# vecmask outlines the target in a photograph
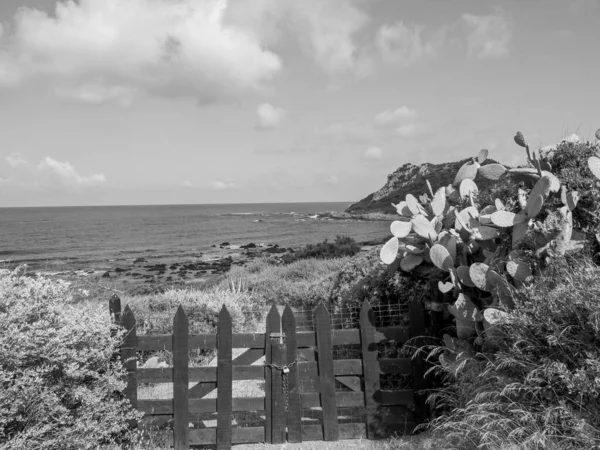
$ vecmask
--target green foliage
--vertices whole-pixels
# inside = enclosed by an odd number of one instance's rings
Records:
[[[95,448],[99,445],[113,443],[128,437],[127,420],[139,417],[139,413],[132,411],[127,400],[120,399],[119,394],[125,387],[123,380],[124,373],[120,361],[111,359],[121,340],[121,332],[112,338],[110,317],[105,307],[84,309],[73,306],[69,285],[65,283],[25,276],[21,268],[12,272],[5,270],[0,271],[0,445],[3,449],[62,449],[69,450]]]
[[[429,287],[423,280],[412,275],[391,269],[379,261],[378,251],[374,249],[347,262],[335,276],[328,295],[327,302],[334,312],[360,306],[364,300],[368,300],[372,306],[389,304],[398,305],[408,305],[412,298],[425,298],[429,293]]]
[[[598,448],[600,443],[600,309],[597,302],[600,297],[600,269],[588,259],[578,258],[554,259],[548,271],[515,292],[515,309],[507,314],[502,323],[495,327],[495,338],[478,354],[469,345],[455,348],[441,347],[431,354],[441,354],[438,369],[445,374],[447,383],[428,400],[445,413],[434,420],[432,428],[435,433],[448,439],[448,448],[462,449],[472,446],[491,449],[553,449]]]
[[[309,244],[292,254],[284,256],[284,262],[289,263],[303,259],[315,258],[320,259],[329,259],[356,255],[360,250],[360,245],[351,237],[338,235],[332,243],[327,240],[323,242],[315,244]]]

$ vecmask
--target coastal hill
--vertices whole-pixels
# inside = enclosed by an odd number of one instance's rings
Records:
[[[458,171],[463,164],[471,160],[471,157],[460,161],[437,164],[426,163],[419,165],[407,163],[400,167],[388,176],[387,182],[380,189],[348,207],[345,212],[362,214],[371,212],[396,213],[395,209],[391,204],[400,202],[409,193],[418,196],[429,192],[425,180],[429,180],[434,191],[442,186],[446,186],[452,183]],[[480,190],[487,190],[496,181],[490,181],[477,177],[476,181]],[[483,165],[496,163],[498,162],[488,158]]]

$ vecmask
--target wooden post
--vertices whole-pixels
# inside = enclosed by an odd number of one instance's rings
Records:
[[[188,357],[189,335],[188,319],[184,310],[180,304],[174,318],[174,322],[172,340],[173,362],[173,398],[174,426],[173,430],[174,436],[174,450],[189,450],[189,405],[188,390],[189,386]]]
[[[216,438],[218,450],[230,450],[232,443],[232,383],[233,379],[232,350],[232,319],[224,304],[218,318],[217,367],[217,436]]]
[[[109,300],[109,310],[113,323],[118,324],[120,323],[121,315],[121,300],[117,295],[113,293]]]
[[[281,329],[280,316],[276,306],[273,304],[267,316],[265,335],[265,362],[269,364],[273,362],[272,355],[272,346],[273,342],[270,336],[273,333],[281,333]],[[271,443],[272,435],[272,406],[271,389],[272,391],[271,379],[272,369],[267,366],[265,369],[265,440],[267,443]]]
[[[137,408],[137,348],[136,321],[133,313],[127,304],[121,318],[121,323],[127,332],[125,336],[121,349],[121,357],[123,365],[127,373],[127,385],[124,391],[124,395],[129,401],[133,408]],[[133,419],[129,425],[136,428],[137,422]]]
[[[426,395],[418,392],[426,387],[426,383],[424,377],[426,371],[425,364],[425,355],[419,354],[412,359],[413,373],[413,383],[415,410],[414,412],[415,424],[423,424],[428,416],[428,411],[426,403]],[[413,299],[410,304],[409,315],[410,337],[413,346],[417,348],[425,344],[423,337],[425,335],[424,312],[421,304],[417,299]]]
[[[376,342],[376,328],[374,322],[374,313],[369,303],[366,299],[363,303],[360,314],[360,324],[362,347],[362,361],[364,378],[365,402],[367,418],[367,438],[372,439],[376,438],[378,425],[377,421],[378,403],[376,399],[380,394],[380,370],[378,360],[378,351]]]
[[[332,335],[330,314],[321,302],[315,309],[315,323],[318,354],[318,359],[319,379],[321,403],[323,415],[323,437],[325,441],[337,441],[339,438],[339,427],[337,417],[337,410],[334,373],[333,366],[333,354]]]
[[[297,362],[298,356],[296,326],[295,318],[292,309],[287,305],[282,316],[282,331],[285,336],[285,340],[287,351],[287,365],[293,364],[290,368],[290,372],[288,375],[288,404],[289,406],[287,414],[287,441],[291,443],[297,443],[302,442],[302,429],[301,425],[302,413],[302,408],[299,387],[299,375]]]
[[[272,429],[271,444],[282,444],[286,442],[286,423],[285,400],[283,389],[283,384],[282,371],[278,369],[272,369],[271,374],[271,401]],[[284,367],[286,358],[286,345],[277,343],[272,345],[272,363],[279,367]]]

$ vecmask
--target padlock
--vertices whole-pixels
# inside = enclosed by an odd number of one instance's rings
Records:
[[[291,371],[290,370],[288,366],[284,366],[282,369],[283,374],[287,374]]]

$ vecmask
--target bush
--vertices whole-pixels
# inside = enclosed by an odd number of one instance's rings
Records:
[[[128,438],[127,421],[139,417],[139,413],[132,410],[127,400],[121,400],[118,394],[125,388],[123,366],[112,358],[121,341],[121,332],[112,338],[110,317],[106,308],[78,308],[73,306],[69,287],[66,283],[24,276],[21,268],[14,271],[0,270],[0,410],[0,447],[4,449],[89,449]]]
[[[482,350],[489,353],[453,355],[447,351],[439,367],[446,373],[448,385],[429,400],[437,399],[448,413],[432,422],[434,430],[449,439],[456,448],[467,448],[472,445],[492,449],[508,448],[521,449],[539,448],[552,449],[600,448],[600,309],[597,302],[600,297],[600,271],[589,259],[560,263],[530,285],[519,290],[516,296],[516,309],[509,314],[507,322],[500,326],[494,344]]]
[[[393,267],[389,267],[380,261],[379,253],[381,248],[376,248],[349,261],[335,276],[330,290],[328,294],[328,302],[334,312],[344,309],[360,307],[364,300],[368,300],[372,306],[381,305],[408,305],[413,298],[422,299],[429,295],[429,286],[426,280],[417,277],[410,273],[402,272]]]
[[[353,256],[360,252],[360,246],[352,237],[342,236],[337,235],[334,242],[328,242],[327,238],[324,242],[313,244],[309,244],[294,253],[283,258],[284,262],[289,263],[302,259],[316,258],[319,259],[329,259],[347,256]]]

